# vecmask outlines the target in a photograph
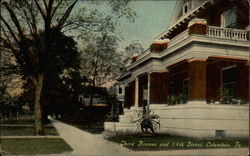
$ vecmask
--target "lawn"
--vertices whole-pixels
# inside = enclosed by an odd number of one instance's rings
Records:
[[[20,120],[2,121],[1,124],[1,136],[30,136],[34,135],[34,120],[32,119],[22,119],[24,120]],[[48,135],[58,135],[58,134],[56,130],[51,124],[50,122],[44,126],[45,130],[45,134]]]
[[[20,119],[16,120],[3,120],[2,119],[1,124],[5,124],[18,125],[33,125],[34,124],[34,120],[32,119]]]
[[[34,126],[1,126],[1,136],[30,136],[34,135]],[[50,126],[45,126],[45,134],[48,135],[58,135],[58,134],[55,128]]]
[[[3,149],[5,155],[14,155],[19,154],[17,155],[36,154],[49,154],[60,153],[70,151],[72,151],[71,147],[62,139],[60,138],[3,138],[1,139],[2,151]],[[30,136],[34,135],[34,120],[30,119],[26,119],[24,120],[23,120],[2,121],[1,130],[1,135],[4,136]],[[52,123],[47,123],[45,126],[45,134],[48,135],[58,135],[57,131],[56,130],[51,124]]]
[[[156,134],[152,135],[140,134],[136,134],[132,135],[123,135],[106,138],[110,141],[112,141],[130,149],[135,150],[141,151],[154,150],[162,150],[183,149],[195,149],[200,148],[198,149],[211,148],[231,148],[248,147],[248,140],[246,139],[198,139],[186,137],[176,136],[165,134]]]
[[[104,127],[103,126],[90,124],[88,125],[89,124],[85,125],[73,125],[76,127],[80,129],[88,132],[94,134],[100,134],[104,131]]]
[[[55,138],[51,139],[47,138],[39,138],[35,139],[2,139],[2,150],[3,150],[5,155],[17,155],[32,154],[44,154],[61,153],[69,151],[72,151],[71,147],[62,139]]]
[[[71,123],[67,121],[63,120],[61,121],[64,122],[68,124],[78,128],[84,131],[86,131],[93,134],[101,134],[104,130],[104,128],[103,123]]]

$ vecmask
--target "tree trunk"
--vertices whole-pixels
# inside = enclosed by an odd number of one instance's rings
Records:
[[[44,129],[42,121],[42,109],[41,100],[40,102],[42,90],[44,78],[44,74],[39,74],[36,80],[37,81],[32,81],[34,82],[35,94],[35,108],[34,106],[35,110],[35,135],[44,135]]]
[[[90,94],[90,99],[89,106],[92,106],[93,102],[93,94],[94,94],[92,90]]]
[[[94,76],[91,88],[90,89],[90,101],[89,106],[92,106],[93,102],[94,95],[95,83],[95,74]]]
[[[97,73],[97,66],[96,64],[94,71],[94,73],[92,82],[91,93],[90,91],[91,95],[90,98],[90,102],[89,106],[92,106],[93,102],[94,94],[94,90],[96,86],[96,82],[95,84]],[[96,63],[97,65],[97,62]]]

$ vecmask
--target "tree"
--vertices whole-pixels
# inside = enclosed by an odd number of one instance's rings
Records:
[[[99,87],[107,83],[108,82],[113,81],[115,78],[119,73],[119,69],[122,68],[120,54],[117,53],[117,38],[105,32],[106,33],[101,33],[100,35],[93,37],[92,36],[92,41],[83,49],[82,54],[82,62],[81,66],[82,72],[83,75],[88,78],[89,86],[91,86],[92,90],[97,87]],[[90,105],[92,105],[94,91],[91,92]]]
[[[87,29],[90,29],[98,23],[96,20],[87,18],[82,14],[78,14],[75,16],[69,17],[78,0],[69,1],[67,0],[18,0],[20,1],[12,0],[1,1],[1,13],[0,17],[1,27],[1,33],[0,37],[1,51],[13,54],[16,64],[16,71],[26,79],[30,79],[34,87],[35,123],[35,131],[37,135],[44,135],[44,130],[42,122],[42,107],[40,100],[45,76],[49,70],[54,60],[50,57],[53,52],[53,44],[55,41],[55,36],[57,31],[67,31],[75,29],[79,27]],[[126,6],[129,1],[127,0],[119,0],[112,3],[113,11],[118,12],[118,14],[122,16],[127,7],[117,7],[120,6]],[[131,16],[129,12],[128,16]]]
[[[60,76],[65,70],[71,70],[77,73],[79,69],[79,53],[76,46],[76,42],[74,41],[72,37],[65,36],[62,32],[54,30],[55,36],[55,42],[54,42],[52,47],[53,51],[49,56],[51,60],[53,60],[50,64],[50,65],[49,69],[45,75],[44,80],[44,84],[43,86],[41,99],[42,109],[43,122],[46,122],[48,113],[54,113],[48,110],[53,110],[53,111],[57,110],[59,111],[56,111],[61,113],[64,109],[66,101],[67,105],[74,104],[70,101],[66,100],[70,98],[68,97],[70,91],[67,91],[68,86],[65,85],[67,84],[63,84],[63,81]],[[26,88],[26,93],[25,91],[26,96],[31,94],[34,90],[34,89],[31,84],[30,86],[31,81],[27,81],[25,86]],[[60,101],[55,99],[64,99],[65,103],[59,105],[56,101]],[[70,111],[70,109],[67,110]],[[66,114],[65,111],[64,114]],[[54,108],[57,107],[56,109]]]

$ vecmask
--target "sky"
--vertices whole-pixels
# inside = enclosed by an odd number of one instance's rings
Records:
[[[174,10],[176,1],[168,0],[135,0],[130,3],[130,7],[135,11],[137,15],[134,22],[132,23],[130,22],[126,19],[121,19],[119,23],[120,24],[117,28],[118,35],[119,34],[122,38],[122,39],[119,44],[119,49],[122,50],[127,46],[133,41],[137,41],[142,44],[143,48],[147,49],[155,38],[160,34],[167,29],[168,26],[172,16],[173,10]],[[98,8],[98,10],[100,10],[108,14],[110,13],[109,6],[105,5],[98,5],[87,2],[80,2],[83,4],[78,4],[78,6],[83,5],[87,5],[94,8]]]
[[[117,28],[120,30],[122,35],[124,39],[120,44],[120,47],[126,46],[130,44],[132,40],[138,40],[142,45],[144,49],[147,49],[155,38],[160,34],[167,29],[168,26],[171,19],[172,13],[174,9],[176,1],[168,1],[164,0],[166,1],[134,1],[131,3],[131,7],[133,8],[137,15],[137,16],[134,23],[127,22],[126,20],[121,20],[121,26]]]

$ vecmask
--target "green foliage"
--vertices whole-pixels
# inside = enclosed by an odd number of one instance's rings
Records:
[[[221,100],[220,98],[221,103],[225,104],[229,104],[232,103],[234,97],[232,95],[229,89],[225,88],[221,89]]]
[[[12,120],[18,117],[18,116],[25,115],[29,115],[29,111],[25,109],[24,110],[24,106],[27,106],[28,104],[22,96],[18,97],[12,97],[6,92],[2,92],[4,93],[0,95],[1,96],[0,99],[0,117],[3,119]]]
[[[223,88],[221,88],[220,97],[220,102],[223,104],[244,104],[248,103],[244,100],[236,98],[235,97],[230,90],[231,89],[225,88],[221,89]]]
[[[177,95],[179,96],[172,95],[168,95],[167,97],[167,101],[168,105],[172,105],[179,104],[187,103],[187,100],[185,96],[181,94]]]
[[[112,7],[112,11],[118,15],[118,17],[125,17],[129,20],[134,21],[135,17],[136,17],[136,13],[129,7],[129,2],[130,4],[131,0],[113,0],[115,1],[110,1],[111,7]]]
[[[114,79],[119,73],[119,69],[122,67],[120,55],[116,52],[117,44],[117,39],[116,37],[111,35],[112,34],[104,33],[106,34],[101,34],[101,36],[92,36],[92,39],[87,46],[83,49],[82,53],[81,74],[89,79],[88,83],[94,87],[96,86],[98,87],[110,81],[114,80]]]
[[[111,106],[111,110],[105,117],[105,121],[112,122],[118,122],[119,120],[119,116],[121,113],[120,111],[122,106],[121,105],[121,104],[117,99],[113,97],[114,98],[109,98],[108,102]]]
[[[137,127],[140,127],[142,132],[145,133],[154,133],[154,129],[155,131],[157,127],[160,128],[160,117],[157,115],[153,113],[154,114],[149,114],[152,113],[151,109],[150,111],[148,107],[149,106],[144,106],[143,109],[142,115],[140,116],[140,113],[137,112],[140,117],[139,119],[133,122],[136,123]]]

